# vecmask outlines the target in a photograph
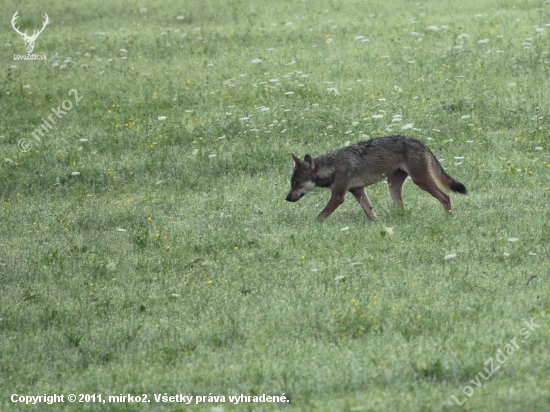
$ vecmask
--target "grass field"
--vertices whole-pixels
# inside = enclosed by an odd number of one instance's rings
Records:
[[[6,0],[0,26],[2,65],[0,88],[0,411],[114,410],[297,411],[550,411],[550,288],[548,281],[550,226],[550,112],[550,4],[539,1],[308,1],[80,1],[47,0],[24,3]],[[451,194],[454,216],[448,219],[438,202],[409,181],[404,188],[405,212],[394,210],[385,181],[366,189],[380,221],[370,223],[352,196],[322,225],[314,220],[330,196],[321,188],[296,203],[286,203],[293,154],[316,156],[368,137],[402,134],[421,140],[431,148],[449,174],[466,185],[470,195]],[[26,55],[25,44],[9,23],[17,9],[21,31],[38,29],[46,12],[51,22],[37,38],[33,54],[46,54],[47,61],[14,60],[14,55]],[[68,403],[67,394],[148,395],[147,402]],[[11,401],[13,396],[64,394],[65,403],[28,405]],[[228,396],[283,396],[290,402],[234,404]],[[193,395],[192,404],[156,401],[155,395]],[[36,130],[45,121],[52,126],[41,135]]]

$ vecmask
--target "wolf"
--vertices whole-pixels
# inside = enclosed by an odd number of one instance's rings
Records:
[[[449,196],[438,187],[437,182],[446,189],[466,195],[467,188],[447,174],[430,149],[420,141],[403,136],[385,136],[356,143],[330,153],[314,158],[307,154],[302,161],[293,154],[294,168],[290,181],[291,188],[285,199],[294,203],[316,187],[323,187],[331,189],[331,198],[317,217],[321,221],[329,216],[343,203],[346,192],[351,192],[359,203],[370,220],[377,220],[376,215],[363,188],[386,178],[392,200],[398,208],[403,208],[402,187],[408,176],[419,187],[434,196],[442,205],[446,213],[450,215],[452,210]]]

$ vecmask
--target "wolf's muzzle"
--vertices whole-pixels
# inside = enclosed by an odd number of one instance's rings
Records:
[[[297,196],[291,192],[286,196],[286,200],[290,202],[295,202],[299,200],[300,198],[304,196],[304,193],[301,193],[301,194]]]

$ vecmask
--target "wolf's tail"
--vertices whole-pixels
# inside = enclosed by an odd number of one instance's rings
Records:
[[[449,190],[466,195],[467,191],[466,187],[461,183],[457,181],[447,174],[443,168],[440,163],[430,151],[429,156],[430,157],[429,164],[431,165],[430,170],[433,174],[437,181],[444,187]]]

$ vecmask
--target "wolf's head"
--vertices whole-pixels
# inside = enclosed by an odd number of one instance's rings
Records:
[[[310,155],[306,155],[303,161],[298,158],[294,155],[292,155],[294,162],[294,169],[290,181],[291,185],[291,189],[286,198],[287,201],[296,202],[306,194],[316,187],[316,182],[315,165]]]

